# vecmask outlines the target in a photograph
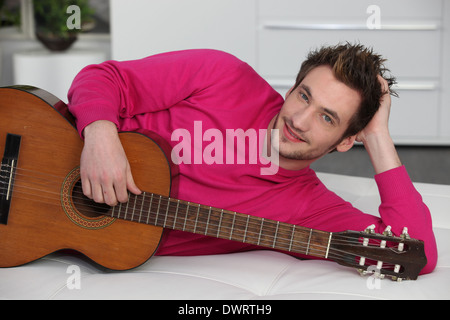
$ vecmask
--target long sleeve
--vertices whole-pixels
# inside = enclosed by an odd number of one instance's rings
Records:
[[[423,201],[410,179],[405,167],[402,166],[385,172],[375,176],[381,200],[378,215],[374,212],[364,213],[326,188],[322,183],[318,184],[316,188],[311,191],[310,198],[303,205],[301,209],[302,213],[296,223],[313,228],[334,232],[349,230],[361,231],[373,224],[377,233],[383,233],[387,226],[391,226],[393,235],[400,236],[404,227],[408,228],[410,237],[424,241],[427,264],[420,274],[429,273],[435,268],[437,261],[437,248],[432,226],[430,211]]]
[[[91,65],[84,68],[75,78],[68,94],[70,111],[77,119],[77,128],[81,135],[85,126],[96,120],[108,120],[114,122],[120,130],[122,119],[129,119],[142,114],[165,110],[178,103],[215,84],[220,79],[226,78],[226,74],[246,64],[226,53],[214,50],[187,50],[160,54],[138,60],[126,61],[107,61],[98,65]]]
[[[375,178],[380,193],[381,203],[379,211],[382,220],[385,225],[390,225],[394,234],[399,235],[401,234],[403,227],[407,227],[409,235],[414,238],[424,241],[426,254],[428,262],[422,273],[429,273],[435,268],[438,256],[436,243],[432,227],[432,221],[429,209],[423,201],[421,196],[414,187],[404,166],[376,175]]]

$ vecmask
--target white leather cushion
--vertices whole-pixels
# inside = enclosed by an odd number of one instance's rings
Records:
[[[332,262],[313,260],[299,260],[287,255],[265,250],[224,255],[188,257],[154,257],[138,268],[124,272],[113,272],[102,269],[81,256],[57,253],[20,267],[0,269],[0,299],[216,299],[411,299],[450,299],[450,213],[450,186],[423,184],[416,184],[417,189],[422,195],[432,214],[439,255],[437,267],[433,273],[421,276],[415,281],[404,281],[399,283],[386,279],[380,281],[368,276],[360,277],[356,271]],[[373,179],[327,174],[318,174],[329,188],[364,211],[376,214],[379,203],[378,191]]]
[[[223,255],[188,257],[154,257],[138,268],[125,272],[113,272],[97,267],[85,259],[77,256],[61,254],[54,254],[21,267],[0,270],[0,299],[226,299],[410,299],[450,299],[448,287],[450,280],[450,251],[447,245],[450,241],[450,231],[445,229],[436,229],[440,254],[439,264],[433,273],[421,276],[415,281],[404,281],[399,283],[386,279],[380,281],[368,276],[362,277],[354,270],[329,261],[307,260],[300,260],[284,254],[265,250]],[[73,265],[78,266],[82,275],[79,281],[80,288],[73,287],[78,283],[71,278],[75,273],[68,268]]]

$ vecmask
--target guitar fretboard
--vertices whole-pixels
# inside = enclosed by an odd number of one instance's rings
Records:
[[[150,193],[144,192],[138,196],[131,194],[128,202],[118,204],[108,213],[113,217],[136,222],[218,238],[230,240],[285,251],[298,253],[327,259],[332,233],[302,227],[295,225],[221,209]]]

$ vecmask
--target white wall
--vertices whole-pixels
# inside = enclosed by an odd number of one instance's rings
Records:
[[[112,55],[114,59],[121,60],[139,58],[161,52],[194,48],[211,48],[224,50],[237,56],[251,64],[256,62],[256,0],[150,0],[134,0],[130,1],[116,0],[111,0],[112,42]]]

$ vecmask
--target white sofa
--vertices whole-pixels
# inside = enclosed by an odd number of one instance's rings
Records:
[[[450,299],[450,186],[416,183],[417,188],[432,212],[439,253],[438,265],[433,273],[421,276],[415,281],[394,282],[388,279],[379,280],[371,276],[361,277],[356,270],[341,266],[333,262],[314,260],[299,260],[281,253],[264,250],[223,255],[186,257],[154,257],[139,267],[129,271],[115,272],[102,269],[80,255],[64,253],[56,253],[20,267],[0,269],[0,299],[221,299],[225,300],[236,299],[240,300],[285,299]],[[377,188],[372,179],[320,173],[319,175],[328,187],[359,208],[367,212],[376,213],[378,209],[379,199]]]

